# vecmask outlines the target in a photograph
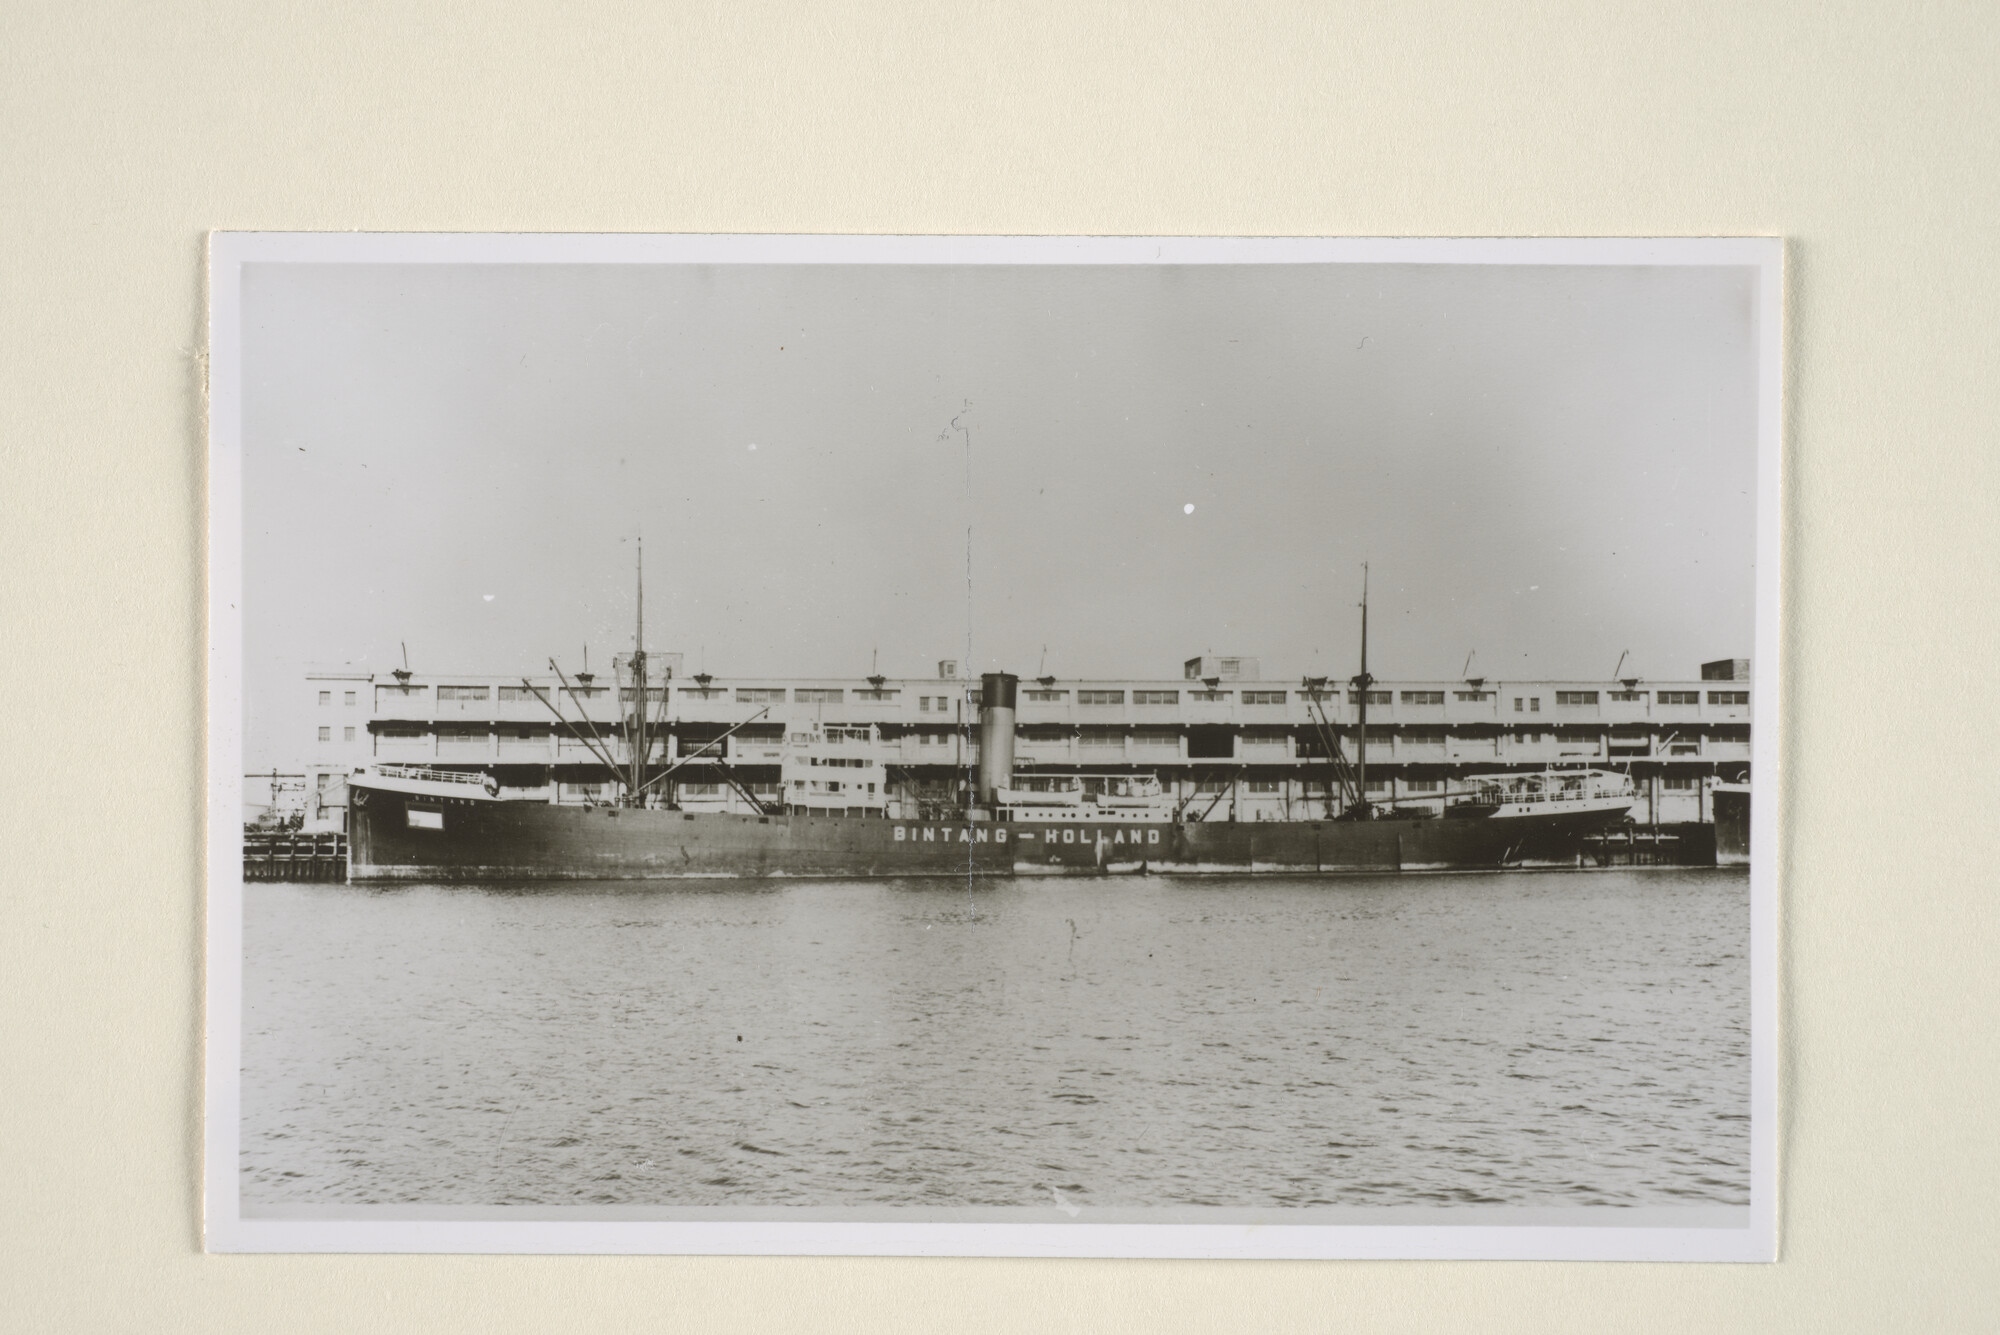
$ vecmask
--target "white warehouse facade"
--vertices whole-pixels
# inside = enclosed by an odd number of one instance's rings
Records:
[[[1591,765],[1631,773],[1640,797],[1632,816],[1641,824],[1709,821],[1711,787],[1749,779],[1751,704],[1748,661],[1733,658],[1704,665],[1699,679],[1373,681],[1367,703],[1367,782],[1372,802],[1437,809],[1462,780],[1498,770]],[[1314,819],[1329,815],[1327,740],[1335,738],[1348,761],[1358,759],[1359,693],[1337,680],[1260,681],[1256,659],[1202,656],[1167,679],[1022,679],[1016,719],[1014,764],[1018,773],[1154,773],[1194,816],[1214,820]],[[306,674],[312,733],[306,739],[306,797],[312,823],[323,827],[344,817],[344,775],[361,764],[402,763],[490,773],[508,796],[560,802],[603,801],[615,789],[603,760],[629,764],[619,718],[635,710],[634,689],[595,678],[327,671]],[[951,804],[964,792],[978,757],[978,687],[945,661],[934,678],[674,678],[647,691],[655,768],[686,760],[669,779],[671,802],[688,809],[749,810],[749,801],[778,801],[785,731],[795,726],[870,730],[884,759],[883,788],[898,799]],[[653,654],[655,677],[679,656]]]

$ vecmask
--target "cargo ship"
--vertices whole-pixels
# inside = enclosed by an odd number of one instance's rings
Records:
[[[611,798],[583,805],[507,796],[490,775],[388,763],[361,767],[349,775],[349,881],[518,881],[759,877],[868,878],[891,876],[1312,873],[1459,870],[1578,865],[1584,836],[1623,822],[1637,797],[1629,776],[1601,769],[1549,769],[1485,775],[1443,796],[1439,810],[1384,808],[1367,797],[1367,610],[1363,587],[1358,758],[1346,763],[1337,733],[1320,719],[1328,770],[1325,819],[1245,822],[1210,820],[1145,774],[1017,773],[1013,758],[1018,677],[1002,672],[984,674],[978,705],[978,761],[952,806],[892,795],[886,747],[870,726],[805,723],[786,727],[781,756],[781,790],[774,801],[739,788],[751,812],[685,811],[673,805],[669,778],[695,759],[717,764],[728,735],[764,716],[762,709],[675,763],[662,763],[661,750],[666,692],[648,685],[647,653],[638,647],[627,661],[631,710],[619,721],[629,759],[624,765],[566,715],[559,694],[522,682],[611,773]],[[644,643],[642,579],[636,644]]]

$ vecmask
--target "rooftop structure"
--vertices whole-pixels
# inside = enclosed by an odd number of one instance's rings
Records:
[[[1254,681],[1259,680],[1259,660],[1253,657],[1205,655],[1187,660],[1183,666],[1183,680]]]

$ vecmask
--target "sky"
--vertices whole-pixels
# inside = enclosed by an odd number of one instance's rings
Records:
[[[1627,675],[1686,679],[1702,661],[1751,653],[1756,433],[1755,274],[1750,268],[1455,265],[948,266],[251,264],[245,268],[243,398],[246,765],[291,764],[289,712],[308,664],[394,668],[493,673],[604,663],[632,643],[634,542],[644,539],[648,646],[720,676],[930,676],[941,658],[1025,675],[1171,677],[1197,652],[1257,656],[1269,680],[1355,671],[1362,563],[1370,564],[1370,670],[1394,679],[1488,676],[1604,680],[1624,654]]]

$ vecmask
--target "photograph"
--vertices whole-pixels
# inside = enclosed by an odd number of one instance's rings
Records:
[[[1775,1250],[1781,242],[1770,238],[1491,240],[231,233],[211,237],[207,1246],[216,1251],[438,1251],[1772,1260]]]

